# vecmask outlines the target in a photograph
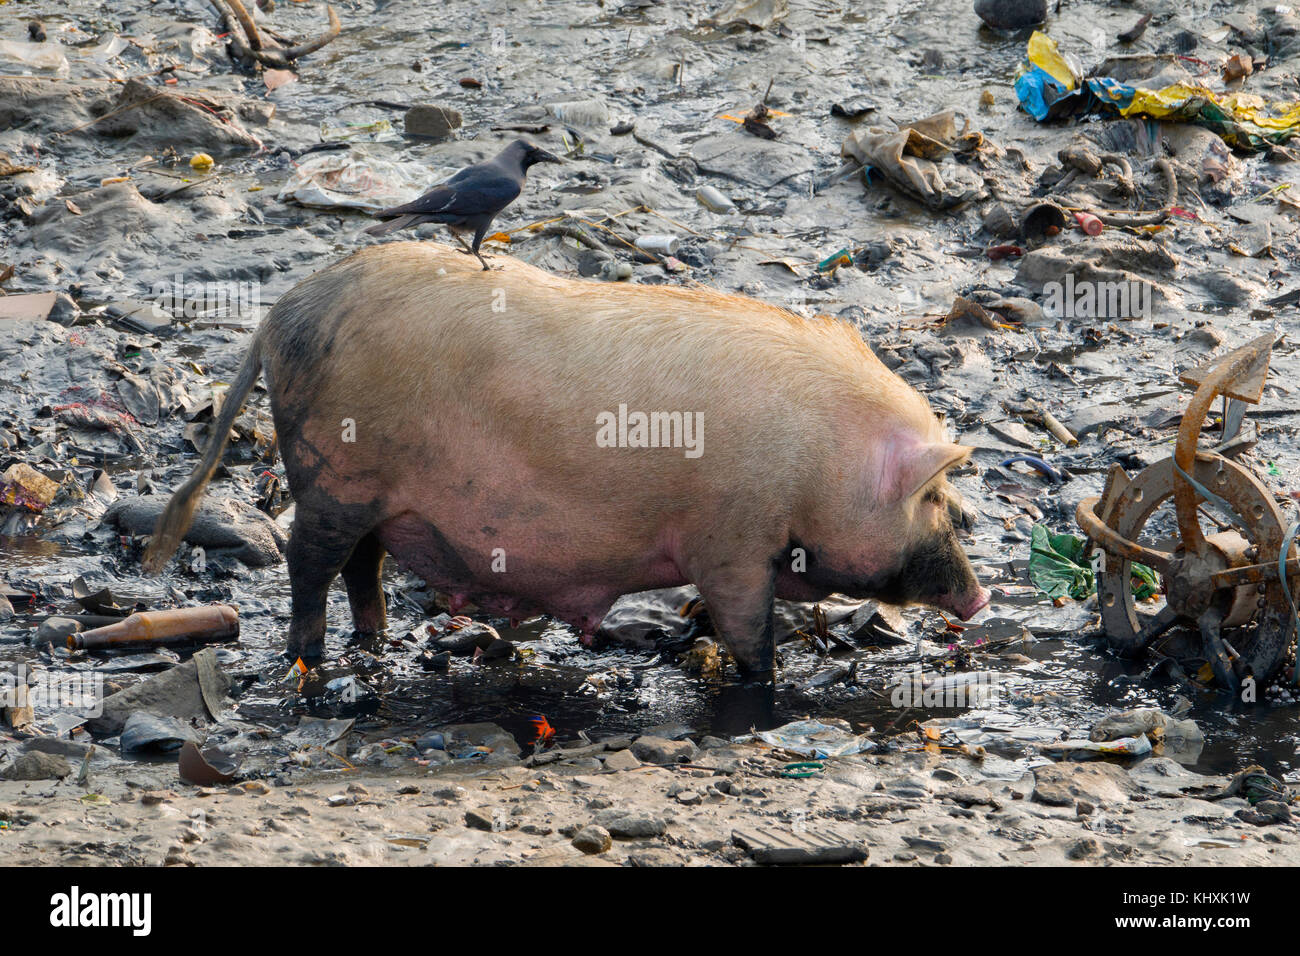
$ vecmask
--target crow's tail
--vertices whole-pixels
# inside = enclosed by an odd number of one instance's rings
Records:
[[[418,215],[403,215],[385,222],[376,223],[362,230],[363,233],[375,236],[383,236],[413,224],[419,220]]]

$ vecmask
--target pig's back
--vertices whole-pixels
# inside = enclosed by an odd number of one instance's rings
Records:
[[[464,428],[505,439],[532,454],[554,455],[545,449],[594,447],[597,415],[625,405],[630,411],[703,413],[707,454],[693,468],[757,469],[792,462],[831,442],[846,413],[912,415],[919,397],[883,367],[850,325],[827,319],[807,320],[762,302],[703,289],[632,285],[564,279],[508,257],[496,257],[492,272],[483,272],[474,259],[438,243],[408,242],[373,246],[301,282],[276,304],[263,327],[265,365],[274,390],[309,393],[334,416],[363,405],[372,418],[443,431],[440,448]]]

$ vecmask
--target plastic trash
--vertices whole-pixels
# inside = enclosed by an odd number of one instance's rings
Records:
[[[876,745],[864,736],[853,734],[846,722],[825,723],[817,720],[805,720],[790,723],[774,729],[734,738],[734,742],[741,743],[760,741],[790,752],[811,756],[817,759],[854,754],[874,750]]]
[[[1091,237],[1096,237],[1102,233],[1104,226],[1100,219],[1089,213],[1081,211],[1075,213],[1076,220],[1084,233]]]
[[[15,463],[0,478],[0,505],[18,506],[32,512],[39,513],[52,502],[60,487],[59,483],[47,477],[27,464]]]
[[[857,129],[842,142],[840,154],[880,173],[895,187],[934,210],[941,210],[987,196],[987,189],[981,177],[971,170],[950,160],[954,153],[972,150],[983,142],[982,135],[957,126],[957,112],[948,110],[893,130],[875,126]]]
[[[1095,578],[1092,569],[1085,564],[1083,556],[1084,542],[1071,534],[1053,534],[1044,525],[1035,524],[1032,530],[1028,572],[1031,582],[1050,598],[1057,600],[1068,597],[1077,600],[1085,599],[1096,590]]]
[[[728,213],[735,212],[736,208],[731,199],[719,190],[712,186],[707,185],[700,188],[696,194],[697,200],[707,208],[716,213]]]
[[[1035,524],[1031,533],[1031,552],[1028,565],[1028,572],[1031,582],[1054,601],[1068,597],[1081,601],[1094,593],[1096,586],[1092,569],[1084,563],[1084,540],[1067,533],[1054,534],[1046,526]],[[1152,569],[1138,562],[1130,562],[1130,582],[1134,596],[1137,600],[1145,600],[1160,592],[1159,580]]]
[[[1039,122],[1071,112],[1112,111],[1123,118],[1137,115],[1206,126],[1230,145],[1246,151],[1258,151],[1272,145],[1280,145],[1300,134],[1300,102],[1267,104],[1255,95],[1240,92],[1217,94],[1194,80],[1174,83],[1155,89],[1109,77],[1085,77],[1079,62],[1060,51],[1054,39],[1036,30],[1028,41],[1027,54],[1016,75],[1013,86],[1022,107]]]
[[[405,162],[396,163],[373,159],[352,152],[342,153],[333,152],[319,154],[306,159],[297,166],[277,196],[280,201],[293,200],[305,206],[354,208],[368,210],[379,210],[415,199],[437,178],[423,165]]]
[[[1040,745],[1043,750],[1056,753],[1094,753],[1106,755],[1135,757],[1150,754],[1154,747],[1145,734],[1136,735],[1109,741],[1098,741],[1075,739],[1061,741]]]
[[[643,235],[636,239],[635,244],[638,249],[658,255],[671,255],[677,252],[679,245],[679,241],[677,237],[670,235]]]
[[[607,127],[610,122],[608,107],[602,99],[591,99],[563,102],[549,105],[545,108],[549,114],[561,122],[568,125],[588,128]]]
[[[1194,720],[1186,719],[1180,720],[1156,708],[1139,708],[1106,716],[1096,723],[1088,735],[1091,740],[1100,742],[1144,734],[1163,755],[1184,763],[1193,763],[1199,758],[1205,742],[1204,734]]]
[[[70,68],[67,58],[59,44],[55,43],[40,43],[0,40],[0,64],[17,63],[34,70],[66,76]]]

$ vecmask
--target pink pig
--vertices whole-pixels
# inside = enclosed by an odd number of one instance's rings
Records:
[[[804,319],[772,305],[710,290],[569,280],[505,257],[491,273],[442,244],[409,242],[370,247],[306,279],[278,301],[254,337],[198,469],[173,497],[156,530],[145,565],[158,572],[177,547],[225,447],[230,427],[261,371],[266,377],[280,450],[297,510],[287,552],[292,598],[288,654],[314,660],[324,654],[326,594],[341,572],[358,632],[373,633],[386,627],[381,572],[385,554],[460,601],[515,618],[547,613],[591,632],[620,595],[692,582],[701,590],[719,635],[742,670],[765,678],[773,670],[773,597],[817,601],[834,592],[900,604],[926,603],[967,619],[989,602],[958,542],[953,522],[961,507],[944,474],[970,451],[947,440],[924,399],[881,364],[852,327],[831,319]]]

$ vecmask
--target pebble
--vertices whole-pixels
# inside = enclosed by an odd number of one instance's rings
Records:
[[[4,778],[9,780],[26,781],[57,779],[70,775],[73,771],[68,761],[60,755],[37,752],[28,752],[17,756],[3,774]]]
[[[643,762],[655,764],[668,764],[689,762],[695,756],[696,748],[691,740],[669,740],[665,738],[646,735],[638,738],[632,743],[631,752]]]
[[[613,844],[610,832],[603,827],[595,824],[591,824],[582,828],[572,838],[572,845],[583,852],[589,854],[597,854],[607,852]]]
[[[976,0],[974,5],[975,13],[988,25],[998,29],[1015,30],[1040,24],[1047,18],[1047,0]]]
[[[605,769],[612,771],[620,771],[631,770],[641,766],[641,762],[631,750],[619,750],[606,757],[604,763]]]
[[[642,839],[660,836],[667,830],[667,824],[664,819],[650,814],[620,809],[611,809],[598,814],[597,823],[606,828],[613,837],[621,839]]]

